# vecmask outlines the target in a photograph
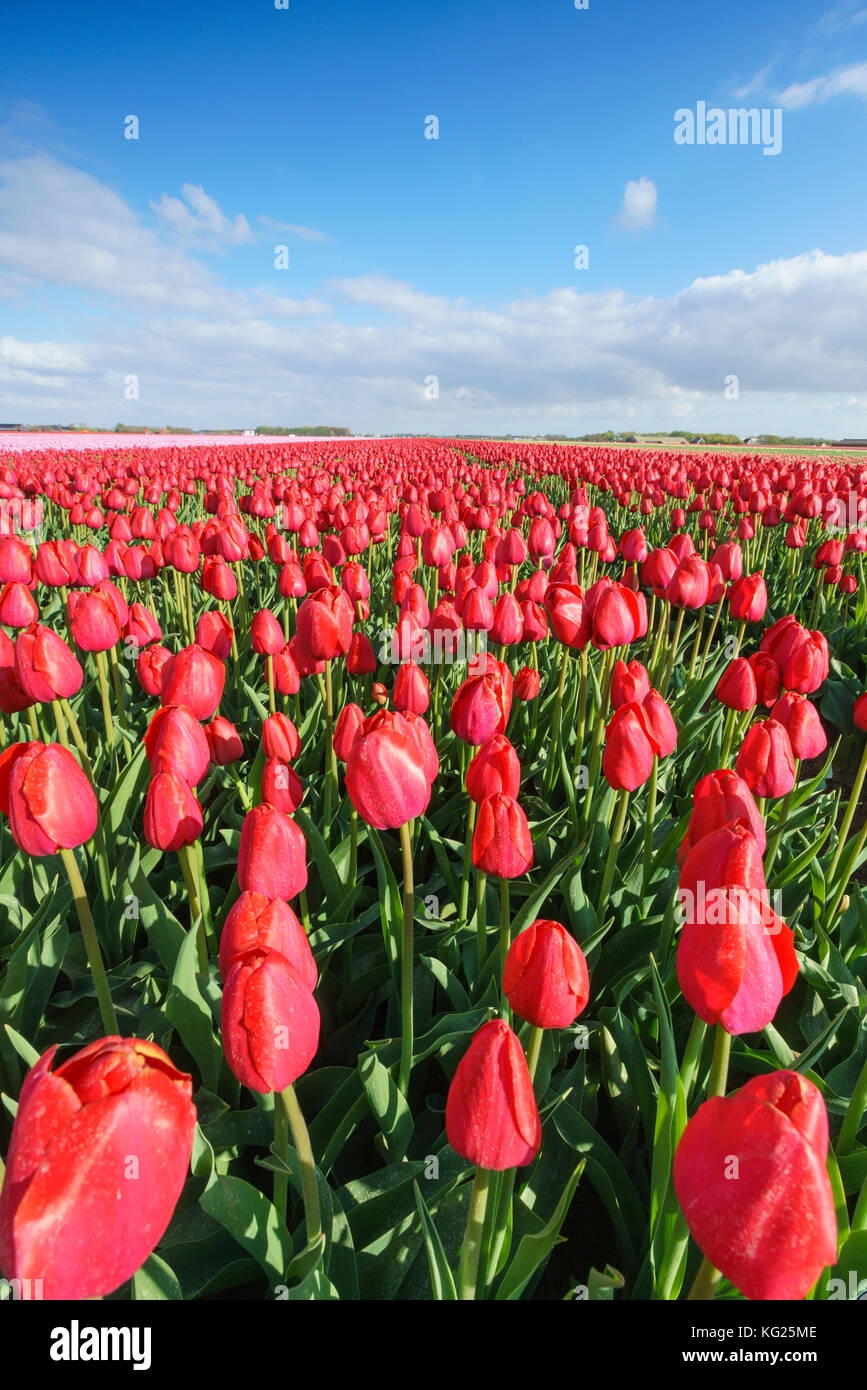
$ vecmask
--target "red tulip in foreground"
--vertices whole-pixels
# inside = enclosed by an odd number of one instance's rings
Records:
[[[503,1019],[492,1019],[479,1029],[457,1068],[448,1093],[446,1112],[446,1126],[449,1144],[463,1157],[483,1169],[501,1171],[531,1163],[541,1145],[541,1124],[525,1056],[516,1035]]]
[[[169,1224],[187,1175],[196,1121],[191,1077],[176,1069],[169,1058],[154,1042],[109,1036],[82,1049],[52,1073],[53,1047],[32,1067],[22,1088],[7,1159],[6,1178],[0,1193],[0,1265],[6,1278],[42,1280],[44,1298],[85,1300],[110,1294],[131,1277],[151,1254]]]
[[[781,1071],[753,1078],[733,1096],[707,1100],[689,1122],[676,1150],[673,1172],[675,1190],[692,1235],[705,1257],[750,1300],[803,1299],[824,1269],[836,1260],[837,1236],[834,1201],[827,1169],[828,1124],[824,1101],[816,1086],[799,1073]]]

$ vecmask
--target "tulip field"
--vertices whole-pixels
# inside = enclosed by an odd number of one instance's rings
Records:
[[[0,468],[0,1299],[151,1301],[247,1300],[735,1301],[855,1299],[867,1291],[867,681],[867,459],[854,454],[688,451],[439,439],[172,442],[2,449]]]

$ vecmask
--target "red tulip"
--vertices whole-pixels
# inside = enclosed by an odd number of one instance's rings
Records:
[[[209,719],[214,715],[222,698],[225,680],[224,662],[196,643],[179,651],[164,668],[160,699],[162,705],[184,705],[201,721]]]
[[[461,683],[453,699],[450,716],[450,724],[454,733],[465,742],[477,746],[486,742],[493,734],[505,732],[511,705],[511,698],[499,673],[493,669],[484,674],[470,675]]]
[[[277,757],[286,762],[292,762],[298,756],[301,747],[300,740],[296,727],[289,717],[280,711],[264,719],[262,734],[262,746],[267,757]]]
[[[382,710],[364,720],[349,750],[346,771],[346,788],[353,805],[363,819],[377,829],[398,828],[424,812],[430,800],[432,782],[420,746],[407,718],[399,713]]]
[[[96,798],[90,782],[72,753],[58,744],[46,744],[34,741],[13,745],[3,753],[0,781],[0,808],[9,818],[11,832],[16,843],[25,853],[38,857],[55,854],[60,848],[71,849],[88,841],[96,831],[98,811]]]
[[[757,703],[769,708],[773,705],[780,692],[780,675],[776,660],[768,653],[760,651],[748,657],[748,663],[755,679],[757,696]]]
[[[470,762],[466,776],[466,789],[472,800],[478,803],[498,792],[512,798],[516,798],[520,787],[521,769],[516,751],[504,734],[496,734],[484,743]]]
[[[163,676],[166,664],[173,658],[170,651],[164,647],[156,645],[145,648],[136,659],[136,674],[143,691],[152,698],[159,696],[162,686]]]
[[[650,680],[646,668],[637,660],[630,661],[628,665],[619,659],[614,668],[611,685],[611,703],[615,709],[626,703],[641,703],[650,689]]]
[[[209,652],[223,662],[230,656],[233,632],[232,625],[219,610],[212,610],[205,613],[199,618],[196,629],[196,644]]]
[[[541,680],[538,670],[534,668],[525,666],[517,674],[514,681],[514,698],[527,702],[536,699],[540,693]]]
[[[544,602],[553,633],[564,645],[576,649],[583,649],[589,641],[593,629],[591,615],[584,595],[578,585],[551,584],[546,589]]]
[[[481,1026],[458,1065],[448,1093],[446,1109],[446,1127],[449,1143],[460,1156],[484,1169],[503,1171],[530,1163],[535,1158],[541,1144],[541,1124],[525,1056],[516,1036],[504,1019],[493,1019]]]
[[[244,892],[235,902],[227,915],[220,939],[219,964],[221,974],[225,980],[235,962],[252,951],[277,951],[294,966],[306,988],[312,992],[317,984],[317,969],[304,928],[291,908],[279,898],[269,899],[258,893]]]
[[[472,843],[472,856],[474,865],[487,874],[495,877],[509,879],[521,876],[533,865],[533,845],[526,814],[512,796],[496,793],[481,802]]]
[[[262,801],[288,815],[293,814],[303,801],[303,786],[298,776],[286,761],[278,757],[268,757],[265,761],[262,773],[261,786]]]
[[[283,629],[270,609],[262,609],[254,615],[251,625],[251,644],[254,652],[260,655],[275,655],[281,651],[285,644]]]
[[[718,700],[730,709],[743,712],[754,708],[758,701],[758,693],[753,668],[747,658],[739,657],[731,661],[717,685],[715,693]]]
[[[73,697],[81,687],[84,675],[81,665],[65,641],[48,627],[35,623],[20,633],[15,644],[15,669],[22,690],[34,702],[44,702]]]
[[[150,721],[144,740],[146,754],[151,764],[152,777],[164,771],[172,772],[191,787],[195,787],[208,772],[211,761],[211,752],[206,732],[188,709],[182,706],[159,709]]]
[[[25,628],[37,621],[39,616],[38,606],[26,586],[18,582],[8,582],[0,592],[0,623],[13,628]]]
[[[706,894],[703,910],[688,915],[678,944],[677,975],[685,999],[707,1024],[720,1023],[731,1034],[758,1032],[772,1022],[782,998],[790,991],[799,972],[792,931],[773,911],[763,894],[739,887],[723,887]]]
[[[707,1100],[688,1123],[675,1154],[673,1176],[675,1190],[694,1240],[708,1259],[750,1300],[803,1299],[826,1266],[834,1264],[837,1256],[837,1230],[833,1194],[827,1170],[828,1124],[824,1102],[817,1087],[798,1072],[781,1071],[751,1078],[734,1096]]]
[[[205,729],[211,760],[217,766],[228,766],[240,759],[243,755],[243,745],[237,730],[231,722],[222,716],[217,716]]]
[[[688,921],[703,925],[709,898],[720,889],[741,888],[755,892],[763,902],[767,901],[767,888],[759,843],[747,820],[740,818],[706,834],[692,844],[682,864],[679,881],[680,900]]]
[[[249,952],[238,958],[230,968],[226,979],[222,1004],[222,1035],[227,1061],[239,1083],[257,1092],[282,1092],[306,1070],[315,1055],[318,1045],[320,1021],[319,1012],[312,993],[293,964],[276,949]]]
[[[660,752],[660,746],[651,728],[647,712],[641,704],[627,703],[616,710],[606,729],[602,763],[602,771],[612,788],[633,791],[646,782],[651,775],[654,757]]]
[[[698,782],[693,793],[693,807],[685,837],[678,855],[678,864],[683,863],[690,849],[705,836],[738,820],[744,820],[757,842],[760,855],[764,854],[766,846],[765,825],[748,784],[733,771],[721,769],[709,773]]]
[[[507,954],[503,978],[504,992],[514,1013],[535,1026],[545,1028],[568,1028],[586,1006],[589,998],[589,980],[586,959],[574,939],[559,922],[541,919],[534,922],[516,937]]]
[[[772,707],[770,719],[783,725],[788,733],[794,757],[800,760],[811,759],[820,755],[827,747],[827,740],[818,711],[806,696],[790,691],[781,697]]]
[[[757,622],[763,617],[767,607],[768,597],[764,579],[759,572],[750,576],[744,576],[733,583],[729,591],[729,605],[731,616],[738,621]]]
[[[297,635],[305,650],[317,661],[331,660],[346,653],[350,645],[355,614],[350,601],[343,589],[335,585],[328,585],[309,595],[299,607],[297,617]]]
[[[142,1266],[167,1229],[187,1176],[196,1122],[191,1076],[177,1070],[156,1043],[131,1038],[107,1037],[74,1054],[54,1072],[50,1071],[56,1049],[52,1046],[27,1074],[21,1091],[7,1159],[6,1178],[0,1194],[0,1264],[7,1279],[41,1279],[46,1299],[80,1301],[113,1293]]]
[[[203,827],[202,809],[194,793],[185,780],[174,771],[166,770],[158,773],[150,783],[144,811],[144,834],[149,845],[164,852],[180,850],[183,846],[194,843],[202,833]]]
[[[669,706],[657,690],[650,688],[641,701],[645,726],[653,743],[657,745],[658,757],[668,757],[677,746],[677,730]]]
[[[735,769],[758,797],[782,797],[793,789],[795,781],[794,755],[786,727],[772,718],[754,724],[748,732],[736,760]]]
[[[399,712],[411,712],[421,716],[425,713],[430,703],[430,690],[426,675],[412,660],[401,664],[396,675],[393,692],[393,706]]]
[[[238,863],[238,881],[242,890],[260,893],[269,898],[290,899],[307,886],[306,844],[302,830],[284,813],[264,803],[247,812],[242,827]]]
[[[361,707],[353,703],[348,703],[340,712],[336,721],[333,739],[333,746],[335,754],[340,762],[346,763],[354,739],[364,720],[364,716]]]

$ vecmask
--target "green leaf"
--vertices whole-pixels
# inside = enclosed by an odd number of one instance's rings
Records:
[[[165,1004],[165,1014],[176,1028],[184,1044],[198,1064],[203,1082],[207,1089],[216,1091],[222,1062],[222,1049],[214,1033],[211,1010],[200,990],[196,973],[196,934],[189,931],[179,952]]]
[[[293,1248],[292,1238],[274,1206],[262,1193],[245,1181],[229,1175],[217,1175],[199,1198],[201,1208],[224,1227],[244,1250],[255,1259],[273,1282],[281,1283],[292,1258]]]
[[[434,1299],[438,1301],[450,1301],[457,1300],[457,1292],[453,1274],[449,1265],[441,1239],[416,1181],[414,1179],[413,1188],[422,1228]]]
[[[133,1301],[181,1301],[182,1297],[180,1285],[171,1267],[153,1252],[145,1263],[133,1277],[131,1293]]]
[[[545,1261],[556,1244],[560,1242],[559,1232],[585,1165],[583,1159],[574,1170],[562,1192],[552,1217],[540,1231],[526,1235],[521,1239],[514,1257],[503,1276],[495,1297],[497,1301],[517,1300],[532,1277]]]
[[[382,1133],[387,1140],[389,1153],[393,1161],[402,1159],[412,1138],[414,1124],[412,1114],[404,1097],[398,1089],[388,1070],[373,1051],[359,1057],[358,1068],[368,1103]]]

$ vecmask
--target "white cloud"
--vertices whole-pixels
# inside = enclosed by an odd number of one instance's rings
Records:
[[[625,188],[622,207],[618,219],[620,225],[625,229],[634,231],[650,228],[656,219],[658,195],[655,183],[643,175],[640,179],[628,181]]]
[[[3,413],[13,419],[186,424],[202,427],[329,421],[363,431],[551,432],[552,422],[578,434],[633,418],[655,429],[688,414],[704,429],[815,433],[828,415],[839,434],[865,434],[863,394],[867,371],[867,251],[835,256],[819,251],[696,279],[677,293],[663,297],[560,287],[486,307],[436,294],[376,272],[331,281],[306,299],[290,299],[268,289],[230,290],[188,250],[165,246],[116,192],[74,169],[40,157],[0,168],[0,282],[37,316],[59,286],[96,295],[100,313],[79,319],[69,339],[37,329],[0,339]],[[421,388],[430,373],[439,377],[440,399],[428,402]],[[139,401],[124,400],[124,377],[139,376]],[[739,376],[740,401],[724,400],[725,378]]]
[[[276,221],[263,214],[256,220],[270,231],[284,232],[308,241],[324,243],[330,242],[333,240],[317,229],[295,224],[291,224],[280,221]]]
[[[867,61],[840,68],[827,75],[817,77],[805,82],[792,84],[781,92],[776,99],[781,106],[787,109],[794,109],[818,102],[823,102],[841,95],[849,95],[867,99]]]
[[[159,201],[151,204],[151,208],[181,237],[191,240],[204,240],[210,243],[238,245],[250,242],[255,238],[245,216],[238,213],[232,220],[220,209],[217,203],[201,186],[185,183],[181,189],[184,201],[163,193]]]

